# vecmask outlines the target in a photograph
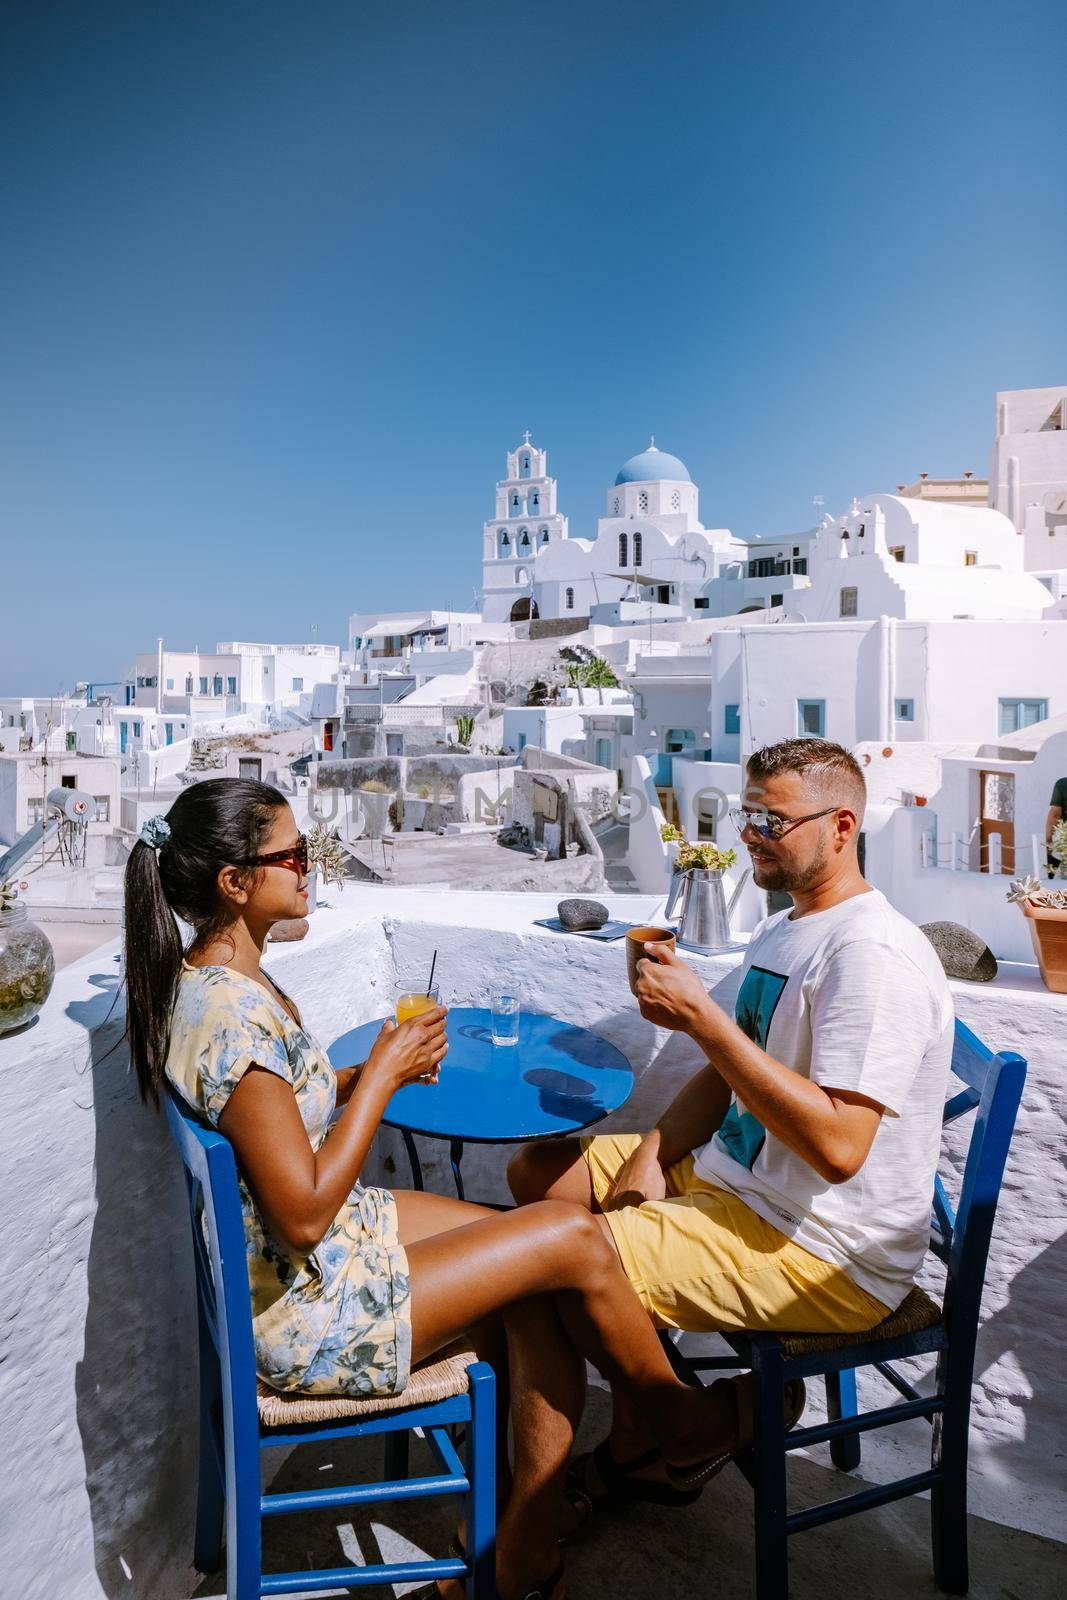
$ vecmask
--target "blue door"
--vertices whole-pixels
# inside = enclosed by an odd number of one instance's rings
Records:
[[[120,752],[125,754],[127,747],[128,729],[128,725],[126,721],[120,721]]]

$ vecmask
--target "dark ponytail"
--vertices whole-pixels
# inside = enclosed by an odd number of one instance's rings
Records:
[[[158,850],[140,838],[133,846],[125,872],[125,968],[127,991],[126,1033],[142,1099],[158,1105],[170,1036],[171,1019],[184,952],[178,918],[193,928],[191,947],[207,940],[226,926],[231,916],[219,892],[216,878],[225,865],[239,864],[259,854],[279,810],[289,802],[277,788],[252,780],[221,777],[194,784],[180,794],[164,817],[170,832]]]

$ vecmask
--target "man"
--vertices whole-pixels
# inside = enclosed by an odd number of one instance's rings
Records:
[[[1061,777],[1055,781],[1046,822],[1046,836],[1047,858],[1050,877],[1054,875],[1057,869],[1063,870],[1065,864],[1052,851],[1052,843],[1055,829],[1062,820],[1067,809],[1067,777]]]
[[[733,1019],[726,1015],[677,953],[651,943],[636,986],[641,1012],[650,1022],[688,1034],[706,1059],[650,1132],[530,1146],[514,1159],[509,1174],[517,1201],[563,1197],[602,1214],[632,1287],[657,1325],[696,1331],[737,1329],[853,1333],[877,1324],[904,1299],[924,1256],[953,1038],[953,1010],[944,972],[924,935],[863,880],[856,855],[866,796],[862,772],[848,751],[823,739],[794,739],[757,751],[749,760],[739,826],[759,887],[788,891],[794,903],[756,928],[743,964]],[[595,1503],[609,1495],[682,1503],[700,1487],[669,1474],[617,1394],[612,1434],[584,1465],[584,1491]],[[744,1383],[735,1380],[732,1436],[723,1441],[722,1464],[745,1438],[747,1405]]]

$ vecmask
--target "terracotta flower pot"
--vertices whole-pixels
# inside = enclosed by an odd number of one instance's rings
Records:
[[[1048,990],[1059,993],[1067,993],[1067,911],[1038,906],[1023,901],[1020,908],[1029,921],[1032,940],[1042,978]]]

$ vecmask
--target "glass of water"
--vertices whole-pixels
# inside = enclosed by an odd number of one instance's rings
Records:
[[[520,998],[515,984],[493,983],[490,990],[491,1034],[493,1045],[511,1046],[517,1044],[519,1035]]]

